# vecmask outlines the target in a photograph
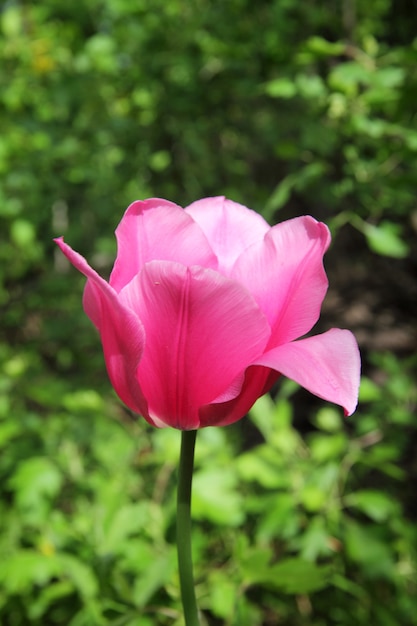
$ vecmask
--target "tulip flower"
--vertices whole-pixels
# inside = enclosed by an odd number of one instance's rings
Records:
[[[135,202],[129,206],[116,231],[118,247],[117,257],[108,283],[60,238],[55,240],[68,259],[87,279],[84,295],[84,309],[100,333],[107,370],[114,389],[125,404],[156,427],[170,426],[182,430],[177,497],[177,546],[181,594],[186,626],[200,626],[194,587],[191,548],[191,489],[196,432],[200,427],[230,424],[242,418],[260,396],[268,391],[280,375],[288,376],[319,397],[341,405],[348,416],[357,405],[360,368],[359,351],[353,335],[347,330],[333,329],[323,334],[303,338],[317,322],[328,284],[323,265],[323,256],[330,243],[328,227],[309,216],[295,218],[272,227],[258,214],[241,205],[221,197],[201,199],[184,209],[169,201],[156,199]]]
[[[73,265],[88,278],[83,298],[85,311],[100,333],[108,373],[114,389],[125,404],[156,427],[168,426],[183,430],[193,430],[208,426],[231,424],[245,415],[259,396],[268,391],[280,375],[285,375],[321,398],[341,405],[348,416],[356,407],[359,381],[360,359],[356,342],[349,330],[333,329],[323,334],[303,338],[317,322],[328,284],[323,265],[323,256],[330,242],[328,227],[309,216],[299,217],[270,227],[260,215],[222,196],[199,200],[184,209],[167,200],[153,199],[135,202],[129,206],[116,231],[118,248],[116,260],[108,283],[60,238],[55,241]]]

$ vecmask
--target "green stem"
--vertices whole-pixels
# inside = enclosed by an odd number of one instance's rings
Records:
[[[186,626],[200,626],[194,586],[191,541],[191,492],[194,458],[195,441],[197,430],[191,431],[182,431],[180,460],[179,465],[177,500],[177,548],[181,595]]]

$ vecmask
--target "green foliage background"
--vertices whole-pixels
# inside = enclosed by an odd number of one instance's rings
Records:
[[[179,432],[151,430],[140,418],[136,422],[114,396],[105,375],[99,340],[81,310],[82,279],[67,267],[52,245],[52,237],[62,234],[105,275],[116,253],[113,232],[126,206],[135,199],[160,195],[184,205],[202,196],[224,194],[262,213],[271,222],[308,212],[330,224],[336,252],[353,254],[342,242],[353,238],[363,256],[345,257],[345,264],[366,267],[380,254],[391,258],[394,271],[415,268],[417,141],[415,98],[417,91],[416,5],[399,0],[346,0],[337,2],[165,0],[103,0],[18,2],[9,0],[0,6],[0,620],[2,625],[139,626],[182,624],[173,525]],[[294,384],[282,380],[273,399],[261,398],[248,418],[231,427],[199,432],[194,490],[194,545],[199,603],[207,625],[392,626],[414,624],[417,606],[415,478],[416,427],[415,340],[411,336],[406,350],[388,353],[363,346],[364,374],[359,411],[346,422],[335,408],[311,401],[307,413]]]

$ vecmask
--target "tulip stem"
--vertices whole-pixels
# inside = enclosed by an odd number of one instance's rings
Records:
[[[199,626],[200,624],[195,594],[193,572],[191,540],[191,492],[196,434],[197,430],[187,431],[182,431],[177,494],[177,548],[181,596],[186,626]]]

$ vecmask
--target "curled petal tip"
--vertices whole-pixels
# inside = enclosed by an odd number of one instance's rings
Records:
[[[355,410],[357,405],[360,376],[360,358],[358,346],[356,340],[350,330],[332,329],[325,333],[285,344],[266,352],[256,363],[270,367],[290,378],[315,395],[325,400],[342,406],[346,415],[351,415]]]

